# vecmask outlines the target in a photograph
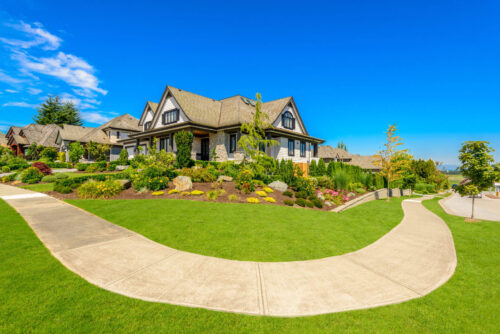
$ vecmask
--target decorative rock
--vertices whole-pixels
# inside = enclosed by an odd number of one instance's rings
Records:
[[[176,190],[182,191],[186,191],[192,189],[192,182],[190,177],[186,176],[177,176],[173,181],[173,183],[175,187]]]
[[[285,183],[281,181],[275,181],[271,183],[268,186],[273,189],[279,191],[283,192],[287,190],[288,189],[288,185]]]
[[[317,198],[323,201],[325,200],[324,196],[321,194],[319,194],[318,193]]]
[[[122,180],[117,180],[118,183],[120,183],[123,189],[127,189],[130,188],[131,184],[131,181],[129,180],[124,179]]]
[[[332,203],[328,201],[326,201],[323,203],[327,206],[332,206]]]
[[[122,171],[127,169],[128,168],[130,167],[127,165],[117,165],[116,167],[116,171]]]
[[[233,178],[229,176],[221,175],[220,175],[217,180],[217,182],[229,182],[233,181]]]
[[[357,195],[355,193],[351,192],[350,192],[346,195],[350,198],[350,197],[354,197]]]

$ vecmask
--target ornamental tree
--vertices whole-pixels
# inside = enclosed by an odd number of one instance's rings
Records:
[[[411,156],[407,153],[407,149],[401,150],[397,148],[402,145],[402,138],[395,134],[397,129],[395,124],[390,125],[386,133],[386,141],[384,145],[384,149],[380,151],[375,156],[375,164],[381,167],[379,174],[385,177],[387,181],[387,201],[389,201],[390,187],[391,182],[400,178],[402,173],[407,170],[410,163]]]
[[[109,145],[96,143],[96,142],[91,141],[85,145],[85,147],[90,156],[92,157],[97,161],[105,161],[107,158],[107,153],[108,153],[110,149]]]
[[[467,179],[467,181],[455,188],[461,196],[472,196],[472,206],[471,219],[474,219],[474,199],[476,195],[493,186],[493,183],[496,177],[496,174],[492,165],[494,160],[490,152],[495,151],[487,145],[490,143],[486,141],[468,141],[462,144],[462,148],[460,150],[459,159],[461,163],[459,169]]]
[[[193,164],[193,160],[191,159],[191,155],[193,140],[194,138],[193,133],[183,130],[175,134],[175,142],[177,149],[177,154],[176,159],[178,168],[189,167]]]
[[[78,163],[84,154],[85,152],[85,148],[77,141],[78,142],[74,142],[69,145],[69,158],[72,163]]]

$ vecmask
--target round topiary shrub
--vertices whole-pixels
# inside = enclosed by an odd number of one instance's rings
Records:
[[[44,176],[44,175],[38,168],[34,167],[30,167],[28,168],[22,172],[21,177],[21,181],[24,183],[32,184],[40,182]]]
[[[295,204],[296,204],[302,207],[305,207],[306,203],[306,200],[303,198],[297,198],[295,202]]]
[[[314,206],[314,204],[310,201],[309,200],[305,202],[306,206],[310,208],[313,208]]]
[[[55,176],[55,178],[59,180],[62,179],[67,179],[69,176],[67,174],[61,173],[56,173]]]
[[[288,206],[293,206],[294,204],[293,200],[288,200],[288,199],[284,201],[284,204]]]
[[[315,207],[319,208],[323,208],[323,203],[320,199],[316,198],[310,201],[314,204]]]
[[[52,183],[56,181],[56,177],[53,175],[47,175],[43,177],[41,181],[44,182],[48,183]]]
[[[289,190],[287,190],[283,192],[283,195],[290,197],[293,197],[293,192]],[[293,204],[293,201],[292,202]]]
[[[307,192],[303,191],[299,191],[295,193],[295,197],[298,199],[306,199],[308,196]]]
[[[2,166],[1,170],[3,173],[7,173],[11,171],[10,167],[8,166]]]

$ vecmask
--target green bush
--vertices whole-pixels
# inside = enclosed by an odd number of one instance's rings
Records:
[[[118,194],[122,191],[122,187],[120,183],[114,180],[98,181],[94,181],[90,180],[83,184],[78,188],[78,198],[107,198],[112,197]]]
[[[11,171],[10,167],[8,166],[2,166],[1,170],[3,174],[4,173],[7,173]]]
[[[133,186],[136,191],[138,191],[145,188],[149,190],[156,191],[162,190],[167,188],[169,180],[165,175],[165,170],[159,167],[155,166],[150,166],[137,173],[133,178]]]
[[[310,195],[314,193],[315,187],[315,179],[313,179],[306,177],[297,177],[295,181],[295,188],[297,192],[304,192],[308,194],[306,195]]]
[[[193,139],[193,133],[186,131],[180,131],[175,134],[175,141],[177,148],[177,152],[176,159],[178,168],[189,167],[193,165],[193,160],[191,159],[191,155]]]
[[[307,207],[312,208],[314,207],[314,205],[311,201],[307,200],[305,203]]]
[[[67,174],[63,173],[58,173],[54,174],[54,175],[57,180],[66,179],[70,177]]]
[[[41,154],[41,158],[44,159],[46,159],[51,162],[52,162],[57,159],[58,153],[58,151],[53,147],[46,147],[42,150]]]
[[[298,205],[302,207],[305,207],[306,203],[306,200],[303,198],[297,198],[295,202]]]
[[[70,168],[73,166],[69,163],[61,162],[48,162],[47,165],[51,168]],[[62,153],[64,152],[59,152]]]
[[[347,190],[347,187],[350,182],[350,178],[348,174],[345,171],[341,170],[337,170],[334,175],[334,179],[335,185],[337,189],[346,190]]]
[[[76,166],[77,170],[80,171],[86,171],[87,169],[90,165],[91,164],[81,163],[77,163]]]
[[[120,155],[118,161],[120,165],[128,165],[128,161],[129,157],[128,153],[126,149],[122,149],[120,153]]]
[[[294,205],[294,201],[292,200],[291,200],[288,199],[284,201],[284,204],[288,206],[292,206]]]
[[[435,193],[436,191],[436,186],[433,184],[426,184],[426,189],[428,193]]]
[[[115,171],[116,169],[117,164],[113,163],[109,163],[106,169],[108,171]]]
[[[55,183],[54,187],[54,191],[62,193],[70,193],[76,188],[86,181],[89,180],[104,181],[107,179],[112,179],[116,180],[123,179],[129,179],[129,174],[125,172],[120,173],[114,173],[112,174],[108,173],[89,175],[72,178],[58,179]]]
[[[24,183],[32,184],[40,182],[44,176],[44,175],[38,168],[34,167],[30,167],[28,168],[22,172],[21,177],[21,181]]]
[[[334,189],[335,189],[335,183],[334,181],[331,177],[327,176],[318,176],[320,177],[316,177],[317,184],[319,188]]]
[[[56,181],[56,177],[53,175],[47,175],[43,177],[41,181],[44,182],[48,183],[52,183]]]
[[[98,165],[96,164],[92,164],[90,165],[86,168],[86,170],[87,172],[92,173],[100,171],[100,169]]]
[[[354,190],[359,194],[363,194],[367,191],[363,188],[358,188]]]
[[[323,208],[323,203],[320,199],[316,198],[312,200],[311,201],[315,207],[319,208]]]
[[[65,163],[66,161],[66,153],[64,152],[58,152],[58,158],[59,162]]]
[[[299,191],[295,193],[295,197],[299,199],[306,199],[308,197],[308,193],[304,191]]]
[[[289,190],[287,190],[283,192],[283,195],[290,197],[293,197],[293,192]]]

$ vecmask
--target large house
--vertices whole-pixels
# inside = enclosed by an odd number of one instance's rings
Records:
[[[366,156],[362,156],[358,154],[351,154],[344,150],[340,148],[334,148],[328,145],[323,145],[318,147],[318,158],[323,159],[327,163],[334,161],[335,162],[341,162],[361,167],[361,168],[375,172],[381,171],[381,167],[375,163],[376,157],[372,155]]]
[[[110,145],[110,150],[108,156],[109,161],[117,160],[124,145],[118,141],[140,131],[138,124],[139,120],[127,114],[115,118],[104,124],[96,128],[92,127],[85,127],[65,124],[61,126],[53,124],[48,125],[30,124],[24,127],[19,127],[11,126],[6,135],[7,144],[11,149],[15,155],[25,155],[26,149],[34,143],[46,147],[53,147],[62,152],[68,152],[69,144],[76,141],[85,144],[91,141],[96,143]],[[92,157],[84,157],[90,160]]]
[[[167,85],[159,103],[147,102],[143,110],[139,123],[142,132],[129,135],[129,138],[119,140],[127,150],[130,157],[137,153],[139,145],[145,149],[153,143],[154,138],[158,138],[157,149],[169,152],[176,152],[174,134],[179,131],[184,130],[192,132],[194,136],[192,158],[198,160],[209,160],[211,151],[215,151],[218,161],[225,161],[230,160],[239,161],[243,160],[243,154],[237,144],[241,135],[240,130],[242,123],[250,122],[255,112],[255,100],[239,95],[219,100],[213,99],[172,87]],[[263,103],[262,110],[267,116],[272,127],[265,131],[267,138],[277,141],[278,145],[262,148],[270,156],[276,159],[290,159],[296,162],[309,162],[318,157],[318,147],[324,140],[310,136],[295,104],[293,96]]]

